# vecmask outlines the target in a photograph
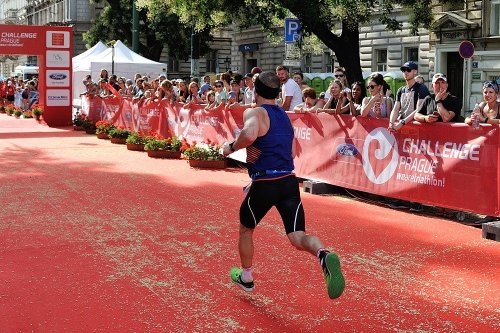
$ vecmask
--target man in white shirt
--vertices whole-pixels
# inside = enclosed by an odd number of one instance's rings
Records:
[[[287,67],[283,66],[278,66],[276,69],[276,73],[280,80],[282,84],[282,108],[286,111],[293,111],[296,105],[302,103],[302,93],[300,88],[298,84],[294,80],[289,77],[289,71]]]
[[[251,73],[247,73],[244,78],[244,81],[246,86],[244,100],[244,105],[250,105],[255,102],[254,99],[254,85],[253,76]]]

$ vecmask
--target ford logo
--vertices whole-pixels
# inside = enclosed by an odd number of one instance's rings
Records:
[[[54,80],[63,80],[67,78],[67,75],[62,73],[52,73],[54,74],[50,74],[49,77],[50,78]]]
[[[339,145],[336,150],[338,154],[345,156],[355,156],[358,154],[358,150],[355,145],[347,143],[346,143]]]

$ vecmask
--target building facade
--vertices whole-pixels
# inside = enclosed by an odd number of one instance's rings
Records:
[[[0,0],[0,24],[44,25],[73,26],[73,55],[83,52],[86,48],[81,35],[90,28],[92,19],[100,10],[99,5],[90,4],[90,1],[78,0]],[[15,66],[28,64],[37,65],[37,57],[28,55],[8,56],[2,56],[0,48],[0,77],[7,77],[14,71]]]

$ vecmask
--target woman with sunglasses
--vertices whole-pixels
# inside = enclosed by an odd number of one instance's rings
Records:
[[[479,104],[479,109],[474,111],[471,115],[465,119],[465,124],[472,125],[474,121],[478,118],[480,123],[486,123],[496,125],[500,124],[500,103],[497,101],[499,93],[499,87],[496,81],[486,81],[483,85],[483,97],[484,101]]]
[[[222,81],[217,79],[214,83],[214,100],[211,104],[208,100],[206,108],[205,109],[206,112],[216,112],[221,109],[226,105],[227,101],[227,94],[224,89],[224,85]]]
[[[367,88],[371,96],[363,99],[361,110],[361,116],[364,117],[380,118],[384,118],[388,117],[388,113],[392,110],[392,100],[386,96],[387,91],[389,90],[389,86],[383,78],[382,74],[378,73],[374,73],[369,76]]]

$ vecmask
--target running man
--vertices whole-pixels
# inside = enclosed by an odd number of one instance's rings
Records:
[[[264,72],[259,75],[255,81],[255,91],[256,107],[244,110],[244,127],[234,142],[224,145],[223,152],[226,156],[239,149],[247,147],[247,159],[248,171],[252,181],[249,191],[240,208],[239,251],[242,268],[233,267],[230,272],[231,280],[249,293],[254,290],[254,284],[252,270],[254,249],[253,238],[254,229],[270,209],[275,205],[284,223],[287,236],[292,245],[301,250],[306,251],[318,257],[325,277],[329,297],[333,299],[341,295],[345,286],[344,278],[341,271],[339,259],[337,255],[325,249],[319,238],[305,233],[305,219],[303,207],[301,202],[298,181],[293,172],[294,168],[293,159],[295,152],[294,132],[290,121],[285,111],[274,103],[280,92],[280,80],[274,72]]]

